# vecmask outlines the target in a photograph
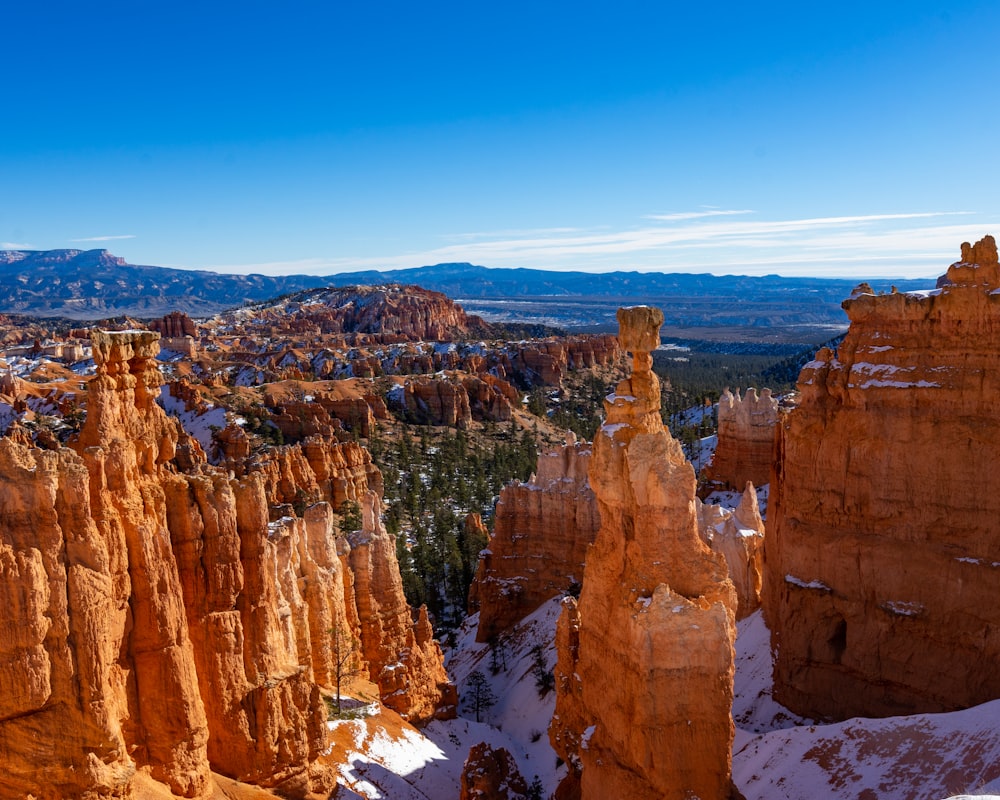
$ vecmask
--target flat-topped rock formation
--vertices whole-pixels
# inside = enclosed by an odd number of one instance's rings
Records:
[[[1000,270],[993,237],[962,247],[962,260],[951,266],[936,292],[875,294],[863,284],[843,303],[852,325],[838,351],[821,350],[799,375],[800,402],[780,421],[780,463],[771,492],[766,548],[765,607],[775,650],[775,697],[798,713],[825,717],[882,716],[957,709],[1000,697],[1000,673],[994,666],[1000,654],[1000,530],[1000,473],[995,469],[1000,440],[995,401],[1000,392]]]

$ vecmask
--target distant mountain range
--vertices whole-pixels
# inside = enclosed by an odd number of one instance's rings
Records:
[[[674,310],[674,325],[745,325],[835,324],[844,321],[839,305],[858,281],[845,279],[726,276],[699,274],[619,272],[607,273],[559,272],[531,269],[492,268],[456,263],[397,270],[352,272],[326,276],[296,275],[285,276],[237,275],[129,264],[105,250],[54,250],[50,251],[0,251],[0,312],[39,316],[59,316],[83,320],[125,315],[149,319],[177,309],[195,317],[211,315],[246,302],[258,302],[303,289],[361,284],[405,283],[439,291],[463,303],[469,311],[502,318],[520,315],[519,319],[551,315],[553,324],[566,324],[568,308],[571,327],[587,327],[595,313],[605,316],[620,302],[653,302]],[[933,280],[896,280],[900,291],[933,288]],[[889,290],[888,281],[870,281],[875,289]]]

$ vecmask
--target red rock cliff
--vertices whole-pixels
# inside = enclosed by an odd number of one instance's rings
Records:
[[[130,798],[134,774],[140,769],[178,795],[203,798],[212,792],[210,769],[294,795],[331,790],[334,776],[314,766],[326,743],[326,712],[319,689],[332,686],[331,630],[346,627],[358,635],[364,653],[378,652],[372,667],[382,673],[387,662],[403,664],[405,678],[386,689],[387,701],[421,721],[453,701],[425,615],[413,621],[402,597],[394,552],[366,543],[350,569],[343,564],[350,550],[330,504],[338,500],[373,498],[381,480],[364,451],[354,444],[316,443],[281,450],[243,470],[241,479],[207,465],[197,449],[186,454],[187,473],[176,470],[178,427],[155,403],[161,381],[156,363],[157,333],[96,331],[92,337],[98,374],[89,385],[86,423],[73,450],[41,451],[22,438],[0,438],[0,568],[5,602],[0,607],[0,759],[0,797]],[[271,522],[272,509],[283,501],[289,515]],[[367,608],[380,609],[381,628],[365,618]],[[296,514],[287,496],[312,503]],[[365,526],[380,538],[369,512]]]
[[[659,386],[650,364],[663,317],[657,308],[642,307],[619,310],[621,345],[634,354],[634,371],[605,402],[607,420],[596,436],[589,477],[599,505],[602,524],[587,558],[579,604],[567,598],[557,632],[557,705],[549,735],[555,749],[571,765],[571,774],[562,791],[570,795],[577,779],[581,798],[725,798],[731,795],[730,765],[733,725],[731,717],[736,597],[722,556],[712,552],[700,537],[695,504],[696,478],[679,445],[664,428],[659,413]]]
[[[536,474],[526,483],[511,483],[502,490],[497,504],[494,534],[480,557],[474,588],[480,614],[477,641],[485,642],[532,612],[545,601],[566,591],[572,583],[581,581],[586,553],[600,526],[596,499],[587,478],[592,445],[573,441],[554,451],[539,456]]]
[[[775,649],[775,696],[795,711],[824,717],[879,716],[956,709],[1000,697],[1000,607],[997,576],[1000,565],[1000,476],[995,467],[1000,438],[995,402],[1000,390],[1000,269],[993,237],[962,247],[963,260],[950,267],[939,291],[875,296],[864,284],[844,304],[852,325],[837,353],[824,349],[801,371],[799,405],[780,421],[780,459],[772,489],[766,549],[765,606]]]

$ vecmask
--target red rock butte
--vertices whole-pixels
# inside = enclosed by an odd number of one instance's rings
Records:
[[[765,611],[773,636],[776,698],[798,713],[828,718],[893,715],[958,709],[1000,697],[1000,529],[1000,472],[995,468],[1000,439],[995,400],[1000,393],[1000,272],[995,241],[989,236],[973,246],[962,244],[962,259],[951,266],[934,292],[875,294],[863,283],[844,304],[851,326],[837,352],[824,348],[799,374],[799,405],[781,418],[778,448],[780,460],[772,486],[765,554]]]

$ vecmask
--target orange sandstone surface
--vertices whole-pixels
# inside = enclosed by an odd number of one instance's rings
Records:
[[[565,446],[539,456],[536,473],[526,483],[511,483],[502,490],[496,506],[495,529],[486,549],[482,552],[469,603],[475,605],[480,612],[477,641],[488,641],[535,610],[545,601],[563,593],[582,580],[587,549],[594,539],[600,524],[596,500],[587,478],[592,445],[571,439]]]
[[[995,467],[1000,439],[995,400],[1000,393],[1000,268],[993,237],[962,247],[962,260],[952,265],[934,292],[876,295],[863,284],[843,303],[852,325],[837,352],[825,348],[800,373],[798,406],[780,420],[780,463],[772,483],[766,550],[765,607],[775,650],[775,697],[797,712],[824,717],[882,716],[958,709],[1000,697],[1000,582],[1000,532],[1000,474]]]
[[[651,370],[651,351],[658,345],[663,316],[657,308],[640,307],[619,310],[620,344],[633,353],[633,372],[605,402],[606,422],[596,436],[588,475],[600,509],[601,527],[587,557],[580,600],[567,599],[557,628],[556,709],[549,734],[554,748],[570,766],[570,774],[560,788],[558,797],[607,798],[728,798],[736,795],[731,782],[732,707],[736,596],[723,556],[713,552],[700,536],[693,469],[660,420],[658,380]]]
[[[360,643],[359,657],[389,703],[417,722],[448,710],[454,699],[425,615],[414,621],[402,595],[393,543],[377,520],[377,471],[357,445],[316,442],[276,451],[261,462],[246,465],[241,476],[209,466],[197,445],[185,447],[185,469],[180,469],[178,425],[155,404],[162,380],[155,358],[159,346],[155,332],[92,332],[97,375],[90,383],[87,422],[71,449],[41,450],[17,435],[0,439],[0,586],[3,621],[0,631],[0,796],[46,798],[125,798],[148,795],[153,783],[183,797],[218,797],[220,774],[296,796],[333,789],[333,772],[316,764],[326,745],[326,709],[320,692],[333,684],[332,630],[347,628]],[[341,497],[364,502],[363,529],[349,538],[339,533],[333,508]],[[311,499],[305,510],[273,519],[276,505],[290,497]]]
[[[763,389],[759,395],[756,389],[749,388],[742,397],[738,391],[734,394],[727,389],[720,398],[718,406],[718,443],[712,462],[706,471],[709,480],[732,489],[742,490],[748,481],[760,486],[768,483],[772,466],[778,407],[777,400],[771,396],[771,389]]]

